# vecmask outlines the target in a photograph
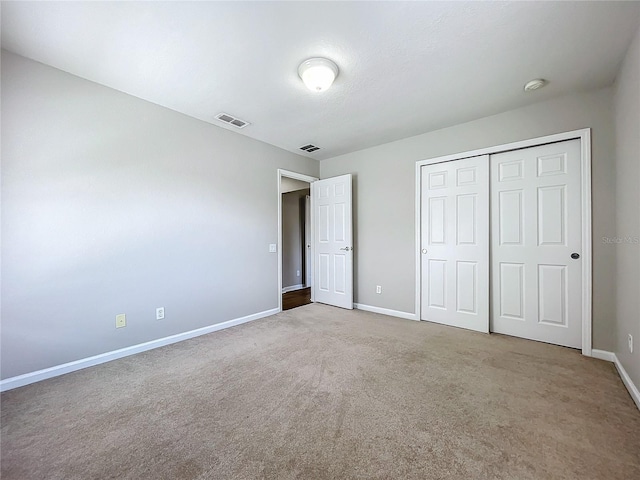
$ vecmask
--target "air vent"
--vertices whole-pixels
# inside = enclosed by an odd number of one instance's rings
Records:
[[[300,150],[306,151],[307,153],[311,153],[316,151],[320,149],[321,148],[311,144],[307,144],[307,145],[300,147]]]
[[[234,126],[237,128],[243,128],[250,124],[250,123],[225,113],[221,113],[216,116],[216,119],[226,123]]]

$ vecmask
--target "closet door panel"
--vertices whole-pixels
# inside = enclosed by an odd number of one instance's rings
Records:
[[[421,319],[484,332],[489,332],[489,156],[478,157],[424,166],[421,173],[421,275],[422,281],[421,304]]]
[[[492,220],[491,262],[492,308],[491,331],[580,349],[582,341],[582,277],[581,242],[582,229],[580,140],[571,140],[497,154],[491,156],[491,216]],[[572,258],[572,254],[577,254],[579,258]]]

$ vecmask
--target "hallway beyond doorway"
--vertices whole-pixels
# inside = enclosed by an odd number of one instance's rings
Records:
[[[306,305],[311,303],[311,288],[309,287],[293,291],[282,294],[282,310],[287,310],[295,308],[301,306]]]

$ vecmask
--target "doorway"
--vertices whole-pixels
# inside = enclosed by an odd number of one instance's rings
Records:
[[[278,174],[278,238],[278,284],[279,310],[285,310],[312,303],[312,242],[312,229],[310,205],[310,184],[318,178],[279,169]]]
[[[310,236],[306,205],[310,194],[310,183],[284,177],[281,181],[281,191],[282,243],[281,242],[282,258],[282,309],[286,310],[311,303],[309,274],[310,252],[311,245],[306,241]]]
[[[278,253],[278,288],[279,310],[283,310],[283,281],[285,265],[283,259],[283,195],[284,190],[296,191],[310,189],[309,201],[305,198],[304,207],[300,198],[299,208],[306,216],[302,223],[306,226],[306,232],[311,232],[309,236],[302,234],[304,248],[308,261],[302,263],[303,267],[293,269],[295,279],[304,278],[307,286],[310,282],[310,301],[348,309],[353,309],[353,245],[352,204],[352,174],[347,174],[321,180],[310,176],[278,169],[278,244],[270,246],[270,251]],[[304,287],[305,283],[296,283],[287,290],[296,291]],[[290,179],[297,181],[289,187]],[[305,263],[307,267],[307,274],[303,274]]]

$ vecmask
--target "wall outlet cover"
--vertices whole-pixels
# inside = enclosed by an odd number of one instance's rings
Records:
[[[121,328],[126,327],[126,315],[124,314],[119,314],[117,315],[116,316],[116,328]]]
[[[164,307],[158,307],[160,308],[156,308],[156,319],[159,320],[164,319],[165,315],[165,312]]]

